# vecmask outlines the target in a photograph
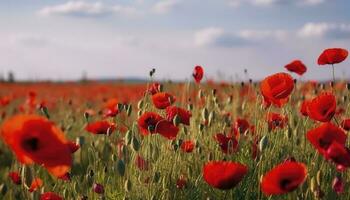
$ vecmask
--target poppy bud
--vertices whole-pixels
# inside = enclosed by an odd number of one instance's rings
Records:
[[[208,155],[208,161],[212,161],[214,158],[214,156],[212,152],[209,152]]]
[[[199,90],[198,93],[198,98],[201,99],[204,97],[203,91],[201,90]]]
[[[85,118],[86,122],[90,122],[89,121],[90,114],[88,112],[84,112],[84,120]]]
[[[161,177],[161,176],[160,172],[156,171],[153,177],[153,181],[154,183],[158,183]]]
[[[208,118],[208,126],[210,126],[215,118],[215,113],[212,111],[211,111]]]
[[[316,178],[317,184],[320,185],[321,185],[322,177],[322,175],[320,169],[317,173]]]
[[[143,113],[142,110],[139,110],[137,114],[139,118]]]
[[[188,110],[192,110],[193,108],[193,104],[188,104],[187,107]]]
[[[332,81],[331,80],[330,85],[333,89],[334,85],[334,82]]]
[[[132,132],[129,130],[128,130],[125,135],[124,139],[126,144],[128,145],[131,144],[131,143],[133,136]]]
[[[310,188],[312,192],[315,192],[317,188],[316,181],[314,177],[312,177],[310,183]]]
[[[348,84],[346,85],[348,90],[350,90],[350,83],[346,83]]]
[[[49,116],[48,110],[46,106],[41,106],[40,109],[40,111],[44,114],[46,118],[50,119],[50,114]]]
[[[344,192],[344,182],[343,182],[341,177],[339,176],[338,176],[334,178],[332,185],[333,190],[339,195]]]
[[[173,123],[176,127],[177,126],[181,123],[181,119],[178,115],[175,115],[174,119],[173,117]]]
[[[94,171],[92,169],[90,170],[88,175],[90,176],[88,177],[93,177],[94,175]]]
[[[138,109],[142,109],[144,104],[144,102],[142,98],[138,103],[137,105]]]
[[[4,183],[0,185],[0,194],[2,194],[4,196],[7,192],[7,187]]]
[[[215,96],[217,92],[217,90],[215,89],[212,90],[212,95]]]
[[[117,155],[116,154],[112,154],[111,159],[112,157],[112,161],[115,161],[113,162],[117,161]]]
[[[126,110],[128,116],[130,116],[132,112],[132,105],[128,105],[127,109]]]
[[[130,180],[128,179],[125,181],[124,188],[126,192],[130,192],[132,188],[132,184]]]
[[[227,100],[227,104],[231,104],[233,100],[233,99],[232,95],[230,95]]]
[[[204,127],[204,125],[203,124],[199,124],[198,127],[200,131],[203,131]]]
[[[132,139],[131,145],[132,143],[132,148],[134,151],[138,151],[140,148],[140,143],[136,137],[134,136]]]
[[[123,109],[123,104],[122,103],[118,103],[117,106],[117,110],[121,112]]]
[[[104,193],[104,189],[103,185],[96,183],[94,183],[93,186],[93,191],[98,194],[103,194]]]
[[[268,144],[268,139],[266,135],[262,137],[259,143],[259,149],[261,153],[267,146]]]
[[[120,176],[124,176],[125,172],[125,164],[123,160],[118,160],[117,163],[117,170]]]
[[[202,111],[202,117],[203,121],[204,121],[208,120],[209,114],[209,112],[207,108],[204,108]]]

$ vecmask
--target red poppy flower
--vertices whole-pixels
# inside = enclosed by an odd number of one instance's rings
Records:
[[[41,200],[63,200],[63,198],[56,194],[52,192],[48,192],[41,194],[40,199]]]
[[[289,74],[285,73],[276,73],[276,74],[266,77],[261,83],[261,87],[260,85],[261,92],[264,98],[265,104],[269,105],[271,103],[279,107],[287,103],[289,95],[290,95],[293,90],[294,86],[294,82],[292,77]]]
[[[2,96],[4,97],[0,97],[0,104],[1,106],[5,106],[9,104],[11,102],[11,98],[7,96]]]
[[[214,138],[219,144],[220,147],[223,153],[227,154],[231,154],[235,152],[236,152],[237,148],[238,148],[238,144],[237,140],[233,137],[231,136],[227,136],[221,133],[219,133],[215,135]]]
[[[204,73],[204,72],[203,68],[200,66],[195,66],[192,76],[194,77],[196,83],[200,83],[201,79],[202,80]]]
[[[86,131],[87,131],[93,134],[108,134],[113,133],[113,132],[116,128],[115,124],[107,121],[98,121],[90,123],[85,127]]]
[[[149,93],[153,95],[159,92],[160,92],[161,84],[157,82],[154,82],[150,87],[148,90]]]
[[[115,117],[119,112],[117,105],[118,105],[118,100],[116,98],[112,98],[110,99],[105,103],[104,108],[104,115],[107,117]]]
[[[304,116],[308,116],[307,109],[308,109],[308,105],[309,101],[305,100],[301,103],[300,109],[300,113]]]
[[[158,133],[163,136],[169,139],[175,139],[179,130],[179,129],[170,122],[163,118],[159,115],[157,113],[151,112],[147,112],[142,115],[138,120],[138,125],[141,131],[142,135],[145,135]]]
[[[284,128],[288,121],[288,118],[286,116],[276,113],[268,113],[267,116],[268,128],[269,130],[273,130],[277,128]]]
[[[80,147],[80,145],[74,142],[70,141],[68,141],[67,144],[71,152],[71,153],[75,153]]]
[[[71,152],[63,133],[60,129],[54,126],[54,124],[44,117],[33,115],[17,115],[5,121],[1,128],[1,136],[5,142],[13,151],[20,162],[24,164],[29,164],[36,163],[45,167],[52,175],[59,177],[68,172],[72,164]]]
[[[350,167],[350,150],[343,145],[336,142],[333,142],[329,147],[326,152],[326,153],[325,157],[330,160],[336,164],[338,170],[342,171],[349,167]]]
[[[139,155],[137,155],[136,158],[135,163],[138,168],[143,171],[143,170],[147,170],[149,169],[149,165],[147,161],[142,157]]]
[[[309,102],[307,108],[308,116],[312,119],[322,122],[326,122],[330,121],[333,117],[335,113],[336,109],[336,100],[334,95],[330,93],[323,93],[321,94],[310,101]]]
[[[291,161],[287,161],[280,164],[275,167],[270,171],[265,174],[262,180],[261,185],[262,192],[266,195],[278,195],[283,194],[294,191],[296,188],[304,182],[307,176],[307,170],[306,166],[302,163]]]
[[[183,152],[190,153],[194,150],[194,146],[195,146],[193,142],[194,141],[188,140],[187,141],[183,141],[181,145],[181,148]]]
[[[336,48],[330,48],[332,49],[327,49],[323,51],[323,53],[319,56],[318,61],[318,63],[319,65],[334,64],[340,63],[346,59],[348,55],[348,51],[346,49]]]
[[[237,163],[229,161],[211,161],[207,163],[206,163],[203,168],[203,177],[206,182],[211,186],[218,189],[226,190],[230,189],[234,187],[241,181],[248,171],[248,168],[244,165]]]
[[[152,101],[155,107],[159,109],[164,109],[171,105],[172,104],[176,101],[176,98],[170,94],[165,92],[160,92],[153,95],[152,96]]]
[[[249,122],[245,119],[242,119],[238,118],[234,123],[234,131],[235,135],[242,135],[246,133],[246,131],[248,131],[250,127],[250,126]]]
[[[156,130],[156,132],[170,140],[171,140],[175,139],[178,133],[179,129],[179,128],[173,125],[173,123],[169,122],[165,120],[166,121],[162,121],[157,125]]]
[[[182,123],[186,125],[190,125],[191,112],[181,108],[174,106],[170,106],[166,108],[166,117],[168,121],[172,122],[176,115],[180,118],[180,123]]]
[[[349,131],[350,129],[350,118],[348,119],[346,119],[342,121],[341,125],[344,130]]]
[[[9,175],[10,178],[14,184],[19,185],[21,184],[21,178],[18,172],[10,172]]]
[[[147,112],[140,116],[140,117],[138,120],[138,125],[141,131],[142,135],[148,135],[149,133],[153,134],[156,133],[156,128],[160,121],[166,120],[164,118],[156,113],[152,112]]]
[[[324,156],[326,152],[330,145],[334,142],[336,142],[342,145],[346,145],[345,144],[347,137],[343,130],[339,128],[331,123],[327,122],[316,128],[311,130],[307,132],[307,138],[314,147]]]
[[[285,66],[285,67],[288,71],[296,73],[301,76],[302,75],[307,71],[307,69],[305,65],[299,60],[295,60],[293,61]]]
[[[42,187],[43,183],[43,181],[39,178],[35,178],[32,182],[29,189],[29,192],[33,192],[37,190],[41,187]]]

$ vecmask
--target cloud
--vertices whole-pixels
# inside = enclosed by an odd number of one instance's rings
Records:
[[[201,47],[206,46],[227,47],[242,46],[253,45],[257,45],[265,42],[276,41],[281,41],[287,38],[287,32],[282,30],[242,30],[238,32],[228,32],[221,28],[210,27],[197,31],[194,35],[194,44]]]
[[[318,5],[325,2],[327,0],[228,0],[227,2],[229,6],[236,7],[241,6],[239,5],[245,4],[262,7],[280,5],[290,5],[309,6],[313,6]]]
[[[156,3],[153,7],[153,11],[158,14],[164,14],[168,13],[173,10],[180,5],[180,1],[178,0],[164,0]]]
[[[298,36],[302,38],[321,38],[340,39],[345,39],[350,38],[350,24],[344,24],[328,23],[322,22],[324,23],[308,23],[303,26],[297,33]]]
[[[69,1],[69,2],[62,4],[50,6],[47,6],[38,11],[38,14],[42,16],[59,15],[65,16],[88,17],[97,17],[109,15],[113,14],[132,15],[137,13],[136,9],[132,7],[119,5],[109,6],[106,5],[101,2],[90,3],[82,1]]]

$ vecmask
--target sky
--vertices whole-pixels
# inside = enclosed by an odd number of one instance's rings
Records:
[[[147,77],[150,70],[156,68],[155,77],[159,79],[185,80],[190,78],[194,66],[202,65],[205,71],[206,77],[221,80],[241,81],[250,78],[258,80],[277,72],[285,71],[284,66],[295,59],[301,59],[306,65],[309,71],[300,79],[331,79],[331,68],[318,66],[316,61],[321,52],[327,48],[338,47],[350,49],[350,0],[344,0],[70,0],[6,0],[0,2],[0,74],[6,75],[9,71],[13,71],[17,79],[26,80],[79,80],[84,72],[90,79],[109,78]],[[350,79],[350,58],[336,67],[336,77]],[[248,74],[244,75],[244,69],[248,69]]]

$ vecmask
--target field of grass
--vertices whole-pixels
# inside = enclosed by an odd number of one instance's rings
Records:
[[[346,82],[338,82],[334,84],[310,82],[296,82],[287,102],[282,106],[267,106],[261,93],[260,83],[246,81],[239,84],[206,82],[198,84],[194,82],[182,83],[163,83],[158,88],[151,79],[149,83],[141,84],[105,83],[0,83],[1,111],[0,123],[4,124],[10,117],[25,113],[46,118],[62,131],[66,139],[76,144],[79,149],[73,153],[68,175],[64,178],[58,178],[47,170],[45,163],[25,164],[19,162],[11,148],[0,139],[0,199],[39,199],[44,192],[54,192],[63,199],[230,199],[350,199],[349,185],[350,175],[348,170],[338,171],[334,163],[319,153],[306,137],[308,131],[323,124],[303,115],[299,112],[304,99],[310,100],[327,91],[336,96],[336,110],[330,121],[338,127],[343,120],[350,117],[349,100],[349,89]],[[175,139],[170,139],[156,132],[158,127],[148,127],[148,134],[142,133],[138,119],[147,112],[155,112],[166,119],[166,109],[157,109],[152,100],[152,94],[147,89],[155,85],[157,92],[167,92],[173,96],[168,102],[173,105],[187,110],[191,115],[189,125],[185,125],[177,115],[169,122],[166,132],[171,125],[179,128]],[[300,184],[279,195],[266,195],[261,188],[262,177],[277,165],[284,162],[295,162],[306,165],[307,174]],[[203,167],[207,162],[214,161],[233,161],[247,166],[247,172],[237,185],[224,190],[215,188],[204,179]],[[233,136],[237,146],[232,142],[227,145],[228,151],[224,152],[214,136],[219,133]],[[104,129],[96,134],[86,128],[90,124],[101,120],[111,123],[115,128]],[[43,181],[33,192],[28,191],[35,177]],[[346,184],[343,191],[334,187],[333,181],[337,176],[342,178],[338,184]],[[237,124],[237,119],[244,119],[250,124],[246,131]],[[17,173],[21,177],[18,185],[9,176],[10,171]],[[269,113],[279,113],[284,119],[269,118]],[[114,108],[118,111],[116,115],[111,114]],[[62,155],[49,155],[58,159]],[[227,177],[226,182],[230,182],[233,177]],[[348,140],[344,146],[349,146]],[[186,140],[189,145],[185,147]]]

